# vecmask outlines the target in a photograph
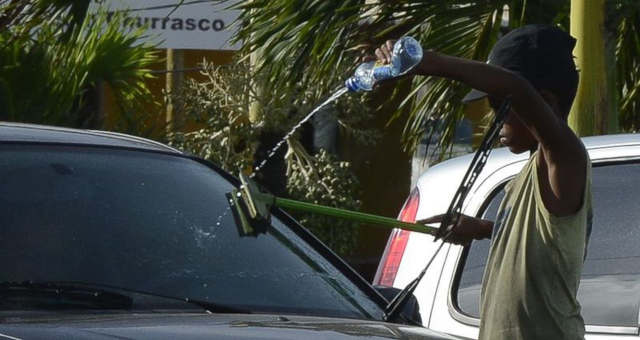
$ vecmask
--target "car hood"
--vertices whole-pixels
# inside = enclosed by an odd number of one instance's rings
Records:
[[[213,314],[208,315],[198,314],[128,314],[96,315],[86,314],[62,315],[58,314],[31,316],[14,316],[0,320],[0,338],[17,339],[182,339],[301,339],[309,340],[320,339],[457,339],[424,328],[363,320],[275,315]]]

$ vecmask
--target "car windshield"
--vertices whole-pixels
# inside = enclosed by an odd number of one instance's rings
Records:
[[[232,184],[211,168],[189,158],[150,152],[90,147],[30,145],[0,145],[0,267],[0,282],[78,281],[119,287],[170,296],[194,299],[261,312],[271,312],[356,318],[381,318],[382,310],[370,297],[278,218],[273,217],[271,226],[266,233],[255,236],[240,236],[225,196],[232,188]]]

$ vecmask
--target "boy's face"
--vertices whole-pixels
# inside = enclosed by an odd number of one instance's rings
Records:
[[[499,134],[500,138],[500,143],[509,148],[512,153],[519,154],[527,151],[531,151],[537,147],[537,141],[526,126],[521,122],[517,115],[510,111],[508,114],[504,124]]]
[[[509,148],[512,153],[519,154],[527,151],[531,151],[537,147],[537,141],[531,133],[518,117],[511,109],[507,115],[504,124],[499,133],[500,143]],[[500,104],[500,101],[495,101],[489,98],[491,107],[496,111]]]

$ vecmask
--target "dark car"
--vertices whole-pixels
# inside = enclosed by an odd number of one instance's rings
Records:
[[[239,231],[225,195],[238,185],[238,180],[205,161],[153,141],[114,133],[76,130],[0,122],[0,339],[46,339],[55,338],[96,339],[195,339],[204,338],[239,339],[366,338],[452,339],[421,327],[383,321],[385,299],[332,252],[282,211],[274,211],[271,222],[265,232],[250,236]]]

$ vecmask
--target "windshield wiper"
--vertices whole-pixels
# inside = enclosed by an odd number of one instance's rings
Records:
[[[78,281],[36,281],[8,282],[0,282],[0,297],[4,297],[3,301],[0,301],[0,305],[10,301],[7,297],[20,297],[27,297],[31,299],[36,298],[48,299],[60,297],[51,303],[74,305],[83,303],[81,306],[105,309],[131,309],[133,305],[133,298],[117,291],[151,296],[179,301],[200,307],[209,313],[235,313],[250,314],[252,311],[239,308],[218,304],[212,302],[195,299],[171,296],[111,285]]]
[[[409,283],[402,291],[398,293],[386,307],[384,313],[384,319],[391,322],[397,319],[401,314],[404,307],[426,273],[431,264],[442,248],[447,239],[452,235],[455,227],[462,213],[462,207],[467,195],[484,167],[501,128],[511,107],[511,97],[507,97],[502,102],[499,108],[496,112],[494,120],[491,126],[485,135],[481,144],[474,156],[458,188],[440,225],[434,241],[442,239],[441,243],[426,265],[416,278]]]
[[[61,309],[68,308],[111,309],[130,309],[133,304],[133,299],[129,296],[110,291],[71,284],[51,282],[44,282],[26,281],[24,282],[4,282],[0,283],[0,297],[2,297],[0,304],[6,307],[22,307],[25,305],[31,305],[43,308],[57,308]]]
[[[245,314],[252,314],[252,311],[245,309],[218,304],[207,301],[185,298],[183,299],[177,298],[188,303],[190,303],[201,307],[210,313],[222,313]]]

